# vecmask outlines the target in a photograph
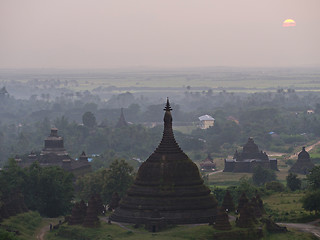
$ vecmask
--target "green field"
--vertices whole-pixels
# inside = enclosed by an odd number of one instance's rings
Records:
[[[175,240],[198,240],[213,239],[214,234],[219,234],[223,233],[206,224],[181,225],[169,227],[161,232],[153,233],[146,231],[143,226],[135,228],[130,224],[123,224],[119,225],[114,223],[110,224],[105,223],[105,217],[101,219],[100,227],[91,229],[78,226],[69,226],[66,224],[62,224],[58,230],[53,230],[45,234],[45,240],[106,240],[121,239],[138,240],[142,239]],[[28,212],[10,218],[5,220],[1,224],[19,231],[19,235],[15,235],[13,239],[22,240],[27,240],[38,239],[39,232],[44,228],[48,229],[50,223],[55,224],[58,222],[58,218],[53,219],[41,218],[39,214],[35,212]],[[285,240],[300,240],[315,239],[311,234],[303,233],[290,228],[288,233],[270,234],[265,232],[264,240],[274,240],[278,239]],[[280,204],[280,208],[283,207],[288,211],[293,208],[298,208],[297,212],[301,210],[301,206],[290,203],[287,202],[293,200],[291,199],[300,195],[296,196],[283,196],[284,202]],[[279,206],[279,196],[275,195],[265,199],[268,206]],[[238,235],[238,231],[242,232],[248,230],[235,227],[234,222],[231,222],[233,229],[228,233]],[[1,238],[1,231],[0,234],[0,240],[6,240],[5,238]],[[287,203],[291,206],[284,207]]]
[[[280,222],[310,222],[316,218],[315,214],[304,210],[300,201],[304,194],[304,192],[293,192],[275,193],[269,196],[263,197],[264,205],[269,214],[271,214],[275,221]]]
[[[51,232],[46,236],[46,240],[87,240],[91,239],[100,240],[126,239],[131,240],[150,240],[154,239],[161,240],[205,240],[214,239],[214,233],[221,233],[221,231],[215,230],[212,226],[204,225],[189,225],[177,226],[155,233],[148,232],[141,227],[138,229],[134,229],[129,225],[125,225],[126,228],[133,229],[129,230],[125,229],[115,224],[109,225],[103,222],[102,222],[100,227],[96,229],[90,229],[77,226],[64,226],[59,230]],[[273,234],[269,234],[263,239],[268,240],[274,240],[278,239],[285,240],[301,240],[314,239],[312,235],[307,233],[302,233],[291,229],[288,233]],[[247,231],[233,226],[232,232],[241,231]]]
[[[197,91],[210,88],[217,92],[221,92],[223,89],[234,92],[257,92],[268,91],[280,88],[293,88],[297,91],[320,91],[320,83],[318,80],[320,76],[319,69],[315,68],[251,68],[213,67],[211,68],[195,68],[173,69],[120,69],[116,70],[98,69],[85,69],[81,70],[67,69],[35,69],[31,71],[20,69],[13,71],[9,71],[4,69],[0,69],[1,76],[0,80],[5,81],[8,79],[12,79],[18,82],[25,83],[31,80],[37,79],[40,83],[49,80],[59,80],[60,87],[71,89],[77,91],[93,90],[102,91],[106,88],[111,87],[117,87],[113,89],[105,89],[114,93],[118,93],[128,91],[133,92],[159,92],[159,91],[172,92],[185,91],[187,86],[191,86],[191,91]]]

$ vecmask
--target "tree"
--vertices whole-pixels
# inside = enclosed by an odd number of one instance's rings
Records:
[[[109,203],[112,197],[112,194],[115,192],[119,193],[120,197],[124,196],[127,190],[133,182],[133,167],[129,165],[126,161],[122,159],[121,160],[115,159],[111,164],[108,169],[101,169],[96,172],[86,175],[78,179],[76,184],[79,191],[78,193],[80,198],[89,199],[91,195],[99,193],[104,203]]]
[[[318,189],[320,189],[320,166],[317,166],[315,167],[311,170],[309,175],[307,175],[307,180],[309,183],[311,188],[315,190]]]
[[[70,209],[73,196],[73,187],[72,183],[73,177],[72,173],[65,172],[61,167],[45,167],[43,168],[39,166],[38,162],[33,163],[29,168],[23,169],[17,165],[14,159],[9,159],[8,163],[0,173],[0,197],[7,198],[15,192],[19,192],[23,193],[25,202],[29,209],[38,211],[43,215],[50,217],[56,217],[67,213]]]
[[[85,112],[82,117],[82,121],[85,126],[91,128],[92,128],[97,125],[96,118],[92,112]]]
[[[309,192],[302,198],[303,208],[306,210],[311,211],[315,211],[317,215],[320,211],[320,190],[316,190],[318,191]]]
[[[297,175],[298,174],[290,173],[289,174],[286,178],[287,186],[291,191],[295,191],[301,189],[301,179],[298,178]]]
[[[63,170],[62,168],[54,166],[48,167],[40,167],[38,163],[34,162],[27,170],[27,176],[28,176],[24,193],[27,206],[31,209],[39,211],[43,215],[50,217],[56,217],[65,214],[70,211],[71,207],[71,201],[73,197],[73,175]]]
[[[252,177],[252,180],[254,184],[259,186],[263,185],[268,182],[276,180],[276,175],[274,171],[270,169],[264,168],[259,165],[254,168],[254,169]]]
[[[22,191],[25,187],[26,175],[22,168],[17,165],[16,161],[12,158],[8,160],[8,162],[4,167],[4,168],[0,173],[0,179],[1,187],[0,192],[4,195],[2,196],[7,196],[16,191]]]
[[[133,182],[133,167],[129,165],[126,161],[122,159],[121,160],[115,159],[117,160],[113,161],[108,170],[108,174],[106,175],[105,184],[103,187],[103,192],[106,199],[111,200],[112,194],[117,191],[121,198],[122,197],[124,196],[127,190]]]

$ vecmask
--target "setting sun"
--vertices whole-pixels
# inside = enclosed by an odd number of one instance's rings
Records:
[[[292,27],[296,26],[296,22],[292,19],[287,19],[283,22],[282,26],[285,27]]]

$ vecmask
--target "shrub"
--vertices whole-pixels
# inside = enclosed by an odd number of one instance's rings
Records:
[[[287,187],[292,191],[293,191],[301,189],[301,181],[297,176],[297,174],[291,173],[286,177]]]
[[[271,190],[277,192],[283,192],[285,190],[285,186],[281,183],[277,181],[274,181],[266,183],[266,188],[267,190]]]

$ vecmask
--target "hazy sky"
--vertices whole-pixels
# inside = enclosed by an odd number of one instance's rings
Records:
[[[0,0],[0,68],[103,68],[147,66],[152,67],[228,66],[320,66],[320,0]],[[282,28],[282,22],[288,18],[295,19],[297,26],[292,28]]]

